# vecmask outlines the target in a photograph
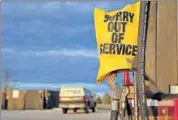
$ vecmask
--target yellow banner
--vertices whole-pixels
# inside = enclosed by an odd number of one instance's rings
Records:
[[[97,78],[97,83],[101,83],[107,76],[110,72],[123,69],[131,69],[133,60],[137,53],[137,42],[139,21],[140,9],[140,1],[137,2],[133,4],[129,5],[128,5],[121,9],[113,11],[108,12],[104,10],[96,8],[95,8],[94,12],[94,16],[95,30],[97,43],[99,58],[99,64],[100,64],[98,73]]]

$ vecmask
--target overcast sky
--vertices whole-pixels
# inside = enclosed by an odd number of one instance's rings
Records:
[[[98,63],[96,43],[95,35],[94,30],[93,12],[94,8],[102,8],[106,10],[115,10],[123,7],[132,1],[104,2],[66,2],[2,2],[2,53],[3,71],[9,71],[13,74],[9,77],[13,81],[15,88],[57,88],[63,85],[83,85],[94,91],[99,92],[104,92],[109,90],[105,83],[100,85],[96,85],[96,78],[98,70]],[[119,75],[118,81],[122,79]]]

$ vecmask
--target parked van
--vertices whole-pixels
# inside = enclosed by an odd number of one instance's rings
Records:
[[[95,112],[96,103],[93,96],[92,96],[91,92],[82,86],[78,86],[80,87],[62,87],[60,91],[59,100],[59,107],[62,108],[64,114],[66,114],[69,109],[73,109],[74,112],[77,112],[78,109],[84,109],[85,113],[88,113],[90,108],[93,111],[91,112]]]

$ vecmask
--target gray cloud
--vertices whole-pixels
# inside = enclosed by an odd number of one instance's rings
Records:
[[[3,48],[2,51],[5,54],[18,55],[31,56],[52,57],[60,57],[64,56],[77,57],[95,58],[99,58],[97,56],[97,51],[95,50],[79,49],[69,49],[65,48],[60,50],[56,50],[40,51],[17,51],[13,49],[7,48]]]

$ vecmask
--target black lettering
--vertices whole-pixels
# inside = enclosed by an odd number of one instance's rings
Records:
[[[133,45],[132,55],[135,56],[137,55],[138,47],[135,45]]]
[[[114,23],[113,22],[109,22],[108,25],[108,31],[111,32],[112,32],[114,27]]]
[[[128,23],[129,19],[129,15],[128,17],[129,13],[127,12],[123,12],[123,21],[127,21]]]
[[[104,20],[104,22],[107,22],[109,19],[109,15],[105,15]]]
[[[119,21],[117,20],[121,21],[122,12],[118,12],[116,15],[116,21]]]
[[[125,55],[126,51],[126,47],[123,43],[122,46],[123,44],[122,55]]]
[[[118,43],[121,43],[122,40],[124,40],[124,33],[119,33],[118,37],[119,35]]]
[[[114,33],[113,32],[112,36],[111,40],[112,38],[112,43],[117,43],[118,39],[118,37],[117,33]]]
[[[117,33],[119,34],[115,33],[112,33],[112,39],[111,37],[112,43],[121,43],[122,40],[124,40],[124,33]]]
[[[123,12],[119,12],[116,14],[112,16],[108,15],[105,15],[104,18],[104,22],[106,22],[110,21],[110,22],[115,20],[117,23],[118,21],[122,22],[120,21],[125,22],[129,22],[133,23],[134,18],[135,14],[134,13],[130,13],[130,12],[125,11]]]
[[[100,54],[103,54],[103,44],[101,44],[100,47]]]
[[[133,23],[134,13],[131,13],[129,14],[130,18],[130,22]]]
[[[116,45],[117,47],[117,54],[121,54],[121,53],[123,49],[123,44],[118,44]]]
[[[114,20],[116,16],[115,14],[114,16],[110,16],[109,20],[111,21],[115,21]]]
[[[127,23],[125,22],[121,23],[123,24],[122,28],[122,32],[126,33],[124,32],[126,32],[126,27]]]
[[[131,45],[127,45],[126,47],[125,54],[127,55],[131,55],[132,53],[132,46]]]
[[[136,56],[138,47],[136,45],[132,45],[128,44],[129,45],[121,44],[116,43],[118,44],[110,43],[103,43],[105,44],[100,44],[100,54],[110,54],[125,55],[129,55]]]
[[[118,32],[125,32],[126,31],[126,27],[127,23],[125,22],[109,22],[108,25],[108,31],[111,32],[113,31]]]
[[[103,50],[104,48],[104,53],[107,54],[108,54],[109,45],[110,44],[106,43],[105,42],[104,46]]]
[[[115,54],[115,44],[110,44],[110,52],[108,53],[112,54]]]
[[[121,23],[119,22],[115,22],[114,24],[114,28],[115,32],[119,32],[121,29]]]

